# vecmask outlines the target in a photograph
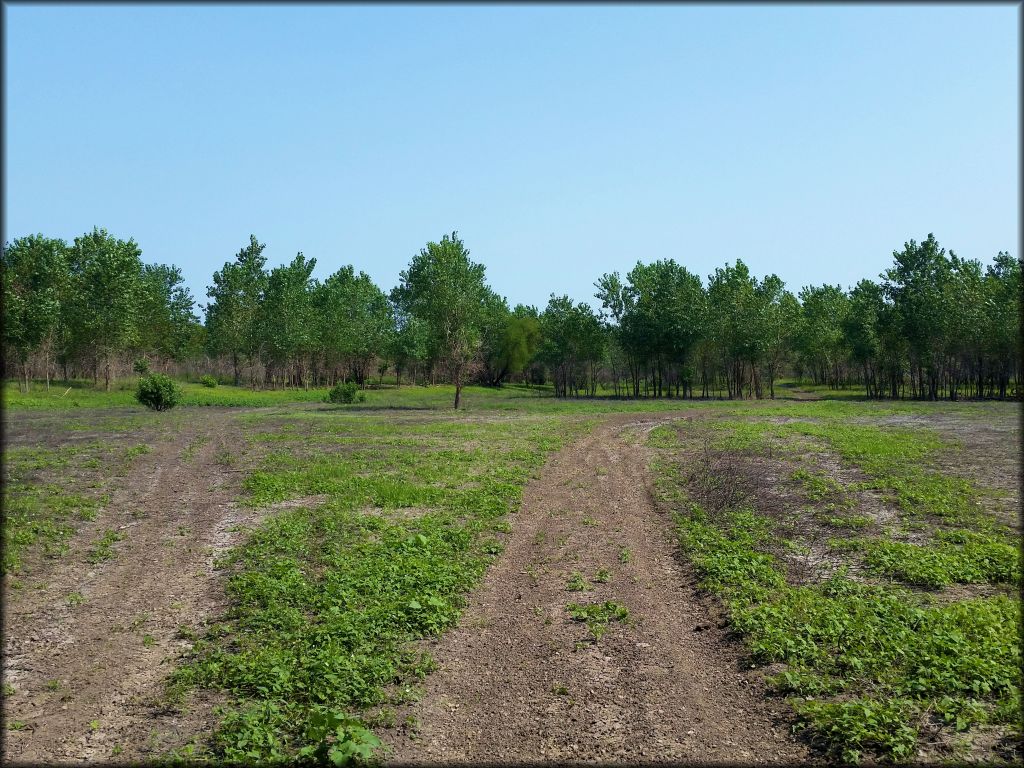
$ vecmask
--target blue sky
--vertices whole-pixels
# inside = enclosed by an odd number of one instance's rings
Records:
[[[545,304],[551,291],[590,301],[597,276],[659,258],[674,258],[705,278],[715,267],[741,257],[757,275],[775,271],[791,289],[827,282],[847,286],[883,271],[903,241],[932,233],[961,255],[989,261],[1000,249],[1019,255],[1018,8],[1011,6],[472,6],[5,6],[5,239],[38,232],[69,239],[97,225],[140,243],[145,261],[179,264],[195,297],[202,302],[212,274],[256,233],[272,265],[288,261],[299,251],[316,258],[319,278],[351,262],[388,291],[419,247],[457,229],[495,289],[514,303]]]

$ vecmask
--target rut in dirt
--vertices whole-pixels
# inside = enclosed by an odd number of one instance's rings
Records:
[[[662,761],[754,763],[807,761],[807,750],[790,736],[788,714],[781,703],[765,699],[763,678],[744,664],[740,644],[729,638],[713,606],[698,595],[693,574],[678,558],[671,519],[657,511],[651,495],[645,439],[648,430],[679,415],[612,417],[590,434],[556,454],[525,490],[522,508],[511,517],[512,529],[505,551],[473,594],[458,626],[427,647],[439,667],[426,680],[423,699],[398,714],[409,724],[394,731],[389,759],[394,763],[566,761]],[[585,625],[571,621],[566,604],[615,601],[629,608],[629,622],[615,624],[594,644]],[[567,582],[577,571],[591,583],[590,591],[567,591]],[[608,583],[596,583],[594,577],[601,568],[611,573]]]
[[[208,727],[209,707],[195,706],[183,713],[162,705],[163,681],[185,643],[176,634],[181,625],[195,629],[225,608],[225,589],[212,560],[240,536],[231,530],[254,513],[234,506],[243,473],[217,463],[217,453],[226,449],[236,453],[245,441],[231,414],[211,408],[200,413],[167,439],[157,440],[118,486],[98,519],[76,535],[69,556],[50,563],[36,577],[46,589],[24,590],[6,601],[4,623],[5,680],[13,683],[19,694],[5,700],[5,720],[24,722],[24,728],[4,733],[5,760],[33,764],[88,760],[134,761],[152,759]],[[119,532],[124,538],[114,546],[116,554],[109,562],[89,563],[84,551],[105,528]],[[81,594],[81,605],[69,605],[68,594]],[[185,447],[206,440],[189,455]]]

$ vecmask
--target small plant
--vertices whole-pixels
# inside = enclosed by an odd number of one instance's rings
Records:
[[[627,619],[629,615],[628,608],[614,601],[606,601],[598,604],[582,604],[572,603],[566,606],[573,620],[586,623],[596,640],[600,639],[606,631],[610,622],[621,622]]]
[[[627,563],[630,561],[632,554],[630,549],[626,548],[622,548],[619,553],[618,558],[619,562],[623,563]]]
[[[235,462],[235,458],[231,452],[225,449],[222,449],[217,452],[214,458],[215,463],[224,467],[231,467]]]
[[[606,569],[599,569],[597,573],[594,578],[594,581],[598,583],[608,583],[611,579],[611,573]]]
[[[124,750],[122,746],[116,743],[112,748],[111,753],[112,756],[117,756],[123,753]]]
[[[327,401],[336,404],[350,404],[356,401],[358,388],[355,382],[337,383],[329,392],[327,396]],[[365,399],[365,393],[361,393]]]
[[[568,689],[565,685],[561,684],[554,684],[551,690],[553,694],[560,695],[568,695]]]
[[[165,411],[179,404],[182,398],[182,391],[171,378],[162,374],[150,374],[140,379],[135,397],[139,402],[152,410]]]
[[[85,602],[85,598],[81,593],[76,591],[70,594],[67,599],[69,606],[74,607],[78,606]]]
[[[16,689],[12,685],[8,683],[3,683],[3,695],[6,697],[12,696],[16,693]]]
[[[199,382],[202,386],[209,388],[214,388],[218,386],[217,378],[211,375],[207,374],[200,377]]]
[[[61,681],[58,679],[54,679],[46,682],[45,686],[47,690],[52,691],[59,691],[61,688]]]
[[[95,564],[113,558],[115,553],[112,548],[113,544],[124,539],[123,535],[108,528],[88,555],[89,562]]]
[[[150,365],[147,359],[141,358],[135,360],[133,363],[133,370],[136,374],[143,375],[149,374],[150,370]]]
[[[574,571],[568,580],[566,587],[567,591],[589,591],[591,586],[579,571]]]
[[[89,727],[91,731],[95,731],[99,730],[100,726],[99,720],[94,720],[89,723]]]
[[[149,648],[155,645],[155,638],[151,635],[148,634],[143,636],[142,642],[144,647]]]
[[[9,730],[23,730],[28,726],[25,722],[18,720],[13,721],[9,722],[7,726]]]

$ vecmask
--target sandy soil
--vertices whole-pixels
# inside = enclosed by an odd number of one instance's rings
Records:
[[[127,476],[117,479],[111,500],[95,521],[76,534],[69,555],[46,563],[31,576],[46,587],[5,593],[4,638],[4,682],[14,686],[18,694],[4,699],[5,720],[25,722],[25,729],[5,731],[5,761],[44,763],[89,760],[135,761],[148,759],[204,729],[210,708],[194,701],[183,716],[161,703],[164,678],[185,642],[176,636],[179,625],[195,628],[225,608],[223,581],[212,565],[215,555],[235,543],[239,535],[230,529],[253,518],[253,511],[233,505],[244,473],[217,461],[218,452],[226,450],[237,456],[245,443],[228,410],[204,409],[191,412],[152,444],[151,452],[137,459]],[[104,529],[116,530],[124,536],[111,560],[92,565],[85,554]],[[79,605],[69,605],[68,596],[77,591],[85,600]]]
[[[762,676],[743,662],[740,644],[730,641],[715,608],[697,594],[694,575],[677,557],[671,521],[656,510],[650,491],[644,434],[659,423],[680,416],[624,415],[607,420],[591,434],[556,454],[526,491],[505,551],[473,594],[458,627],[427,646],[439,667],[426,681],[422,700],[401,710],[393,744],[392,763],[567,761],[787,763],[809,760],[805,747],[790,736],[783,702],[765,699]],[[630,608],[627,624],[614,624],[598,643],[589,643],[587,627],[569,619],[566,603],[615,600]],[[590,592],[567,592],[566,581],[577,570],[594,585]],[[594,574],[603,567],[612,573],[609,583],[594,583]],[[626,563],[619,558],[625,548],[631,553]]]

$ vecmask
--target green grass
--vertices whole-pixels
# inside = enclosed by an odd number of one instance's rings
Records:
[[[606,601],[595,604],[586,604],[570,603],[565,607],[574,621],[585,623],[596,641],[599,641],[608,630],[610,623],[627,621],[630,612],[627,607],[615,601]]]
[[[4,407],[11,410],[58,410],[86,408],[144,408],[134,399],[135,379],[125,379],[109,392],[93,386],[91,382],[52,382],[49,392],[37,381],[28,393],[21,393],[16,382],[6,382],[2,390]],[[177,382],[183,391],[182,406],[207,406],[260,407],[299,402],[319,402],[326,396],[327,388],[309,389],[253,390],[248,388],[225,385],[210,389],[197,383]]]
[[[80,521],[94,520],[106,497],[98,491],[86,493],[73,478],[77,472],[89,477],[99,477],[101,468],[114,461],[115,450],[97,441],[76,445],[64,445],[57,448],[32,448],[10,447],[5,450],[3,491],[4,511],[2,572],[8,573],[19,569],[27,553],[38,552],[48,557],[59,557],[66,553],[69,540]]]
[[[1021,611],[1018,602],[1003,595],[944,601],[908,587],[938,588],[955,583],[1020,583],[1020,548],[976,504],[977,491],[967,483],[953,482],[929,463],[939,450],[950,449],[932,432],[829,422],[825,424],[798,422],[755,426],[733,432],[748,436],[773,430],[781,440],[809,436],[822,441],[848,465],[860,467],[870,479],[861,486],[887,490],[909,520],[929,515],[935,526],[932,541],[920,546],[883,538],[829,540],[829,549],[840,557],[862,558],[869,571],[893,581],[872,584],[853,579],[842,569],[823,582],[794,585],[787,582],[785,567],[769,552],[777,537],[776,522],[747,505],[708,513],[692,494],[699,494],[660,436],[662,458],[655,463],[661,500],[674,508],[681,547],[699,571],[702,587],[723,599],[733,628],[742,636],[756,664],[783,663],[786,667],[770,681],[778,693],[789,696],[801,726],[832,758],[850,762],[868,759],[908,760],[914,757],[923,724],[962,731],[984,723],[1020,728]],[[816,472],[802,471],[795,475],[808,497],[820,503],[848,507],[850,489]],[[743,438],[744,451],[765,450],[764,442]],[[948,526],[967,520],[985,532]]]
[[[424,676],[432,667],[431,659],[411,649],[412,640],[442,633],[458,619],[466,595],[501,548],[505,516],[518,505],[523,486],[551,452],[586,426],[579,420],[529,418],[480,420],[427,414],[406,422],[347,409],[327,408],[285,416],[277,413],[250,420],[265,442],[276,446],[295,440],[286,450],[270,452],[246,481],[250,503],[260,505],[314,494],[328,497],[321,506],[289,508],[270,516],[227,561],[232,609],[223,621],[197,643],[189,660],[174,673],[170,689],[176,694],[198,686],[224,690],[233,698],[209,746],[213,757],[229,760],[274,760],[372,745],[371,735],[358,718],[368,707],[400,701],[405,681]],[[276,428],[287,440],[271,439]]]

